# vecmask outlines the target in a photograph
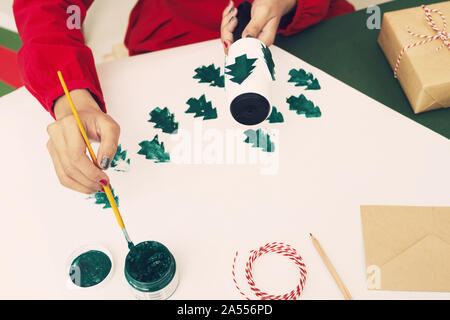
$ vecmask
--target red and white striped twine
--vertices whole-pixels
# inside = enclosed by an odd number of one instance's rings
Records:
[[[443,13],[436,9],[431,9],[422,4],[421,8],[425,11],[425,17],[427,22],[430,26],[436,33],[435,36],[418,34],[413,32],[408,28],[408,33],[413,36],[419,38],[424,39],[422,40],[403,47],[397,59],[395,68],[394,69],[394,77],[397,78],[398,71],[401,59],[406,51],[411,48],[425,44],[438,39],[442,40],[443,44],[435,50],[439,50],[446,47],[450,50],[450,36],[447,30],[447,24],[446,19]],[[432,17],[432,13],[436,13],[440,15],[443,25],[443,30],[440,30],[436,25]]]
[[[245,267],[245,276],[250,287],[250,288],[257,298],[261,300],[297,300],[303,290],[307,274],[306,267],[301,256],[297,252],[294,248],[287,244],[276,242],[271,243],[268,243],[257,250],[250,251],[250,255]],[[257,288],[253,278],[252,268],[254,263],[257,258],[266,253],[278,253],[292,260],[299,268],[300,279],[298,285],[291,292],[281,295],[275,295],[269,294]],[[237,289],[247,300],[251,300],[239,287],[236,278],[235,271],[236,259],[238,255],[238,252],[236,252],[233,263],[232,272],[233,280]]]

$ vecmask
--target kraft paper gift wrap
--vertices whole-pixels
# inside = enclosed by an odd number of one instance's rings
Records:
[[[450,207],[414,207],[392,206],[361,206],[362,227],[366,259],[367,281],[368,289],[407,291],[427,291],[450,292]]]
[[[450,45],[446,46],[443,39],[437,39],[430,42],[412,47],[406,50],[402,56],[398,69],[397,76],[415,114],[430,110],[450,107]],[[384,13],[378,42],[394,71],[398,57],[404,47],[426,39],[411,35],[407,29],[416,34],[431,36],[435,36],[438,32],[434,30],[427,21],[425,11],[421,6],[407,9]],[[450,24],[450,1],[425,6],[430,9],[437,9],[442,12],[448,24]],[[450,42],[449,31],[450,25],[445,29],[443,18],[437,13],[431,13],[432,19],[439,30],[448,32],[444,35]],[[444,47],[437,51],[440,46]]]

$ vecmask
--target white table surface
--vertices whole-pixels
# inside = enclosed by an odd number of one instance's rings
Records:
[[[231,278],[231,268],[235,251],[239,250],[238,266],[239,283],[246,293],[249,289],[242,276],[242,268],[250,250],[273,241],[287,242],[298,250],[307,266],[308,276],[302,299],[343,299],[341,294],[309,239],[309,231],[318,238],[355,299],[450,299],[450,293],[370,291],[366,289],[365,263],[359,205],[409,205],[450,206],[450,143],[448,139],[408,119],[278,48],[273,48],[278,81],[272,103],[284,114],[285,123],[257,125],[275,134],[276,152],[263,158],[279,165],[274,174],[261,174],[266,165],[250,162],[229,164],[226,159],[234,157],[224,145],[223,164],[212,163],[204,154],[213,139],[222,139],[233,129],[241,134],[246,129],[233,120],[225,104],[223,90],[198,83],[192,77],[196,67],[213,63],[222,67],[223,57],[220,41],[214,41],[152,53],[100,65],[98,69],[109,112],[122,126],[121,142],[131,158],[131,170],[127,173],[108,171],[120,201],[120,209],[133,241],[156,240],[166,245],[175,256],[180,272],[180,284],[172,299],[242,299]],[[132,298],[123,274],[123,266],[127,248],[111,211],[103,209],[85,197],[60,186],[45,146],[47,139],[46,127],[52,120],[26,89],[22,88],[0,99],[1,175],[2,231],[0,235],[0,298],[111,299]],[[101,243],[113,253],[114,269],[111,279],[98,287],[83,289],[69,289],[66,265],[70,254],[79,247],[91,243]],[[283,293],[295,286],[297,277],[294,265],[283,257],[270,255],[255,264],[255,278],[258,286],[272,293]],[[156,106],[168,106],[180,123],[179,135],[168,136],[148,122],[148,113]],[[139,141],[151,140],[157,132],[172,157],[172,163],[156,164],[137,154]],[[218,110],[218,120],[200,121],[185,113],[187,99],[205,94]],[[288,110],[286,96],[304,94],[321,107],[322,118],[307,119]],[[304,68],[318,77],[323,90],[307,91],[287,83],[290,68]],[[192,141],[191,163],[178,164],[175,150],[181,146],[175,139],[199,136],[201,127],[203,134],[196,140],[183,140],[186,146]],[[242,135],[235,148],[255,157],[262,153],[242,142]]]

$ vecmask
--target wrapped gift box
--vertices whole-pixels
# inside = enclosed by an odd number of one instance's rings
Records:
[[[394,74],[398,79],[411,104],[413,111],[417,113],[442,108],[450,108],[450,31],[447,26],[450,21],[450,0],[441,3],[384,13],[381,30],[379,35],[378,42],[394,71]],[[432,10],[439,10],[439,12],[432,12]]]

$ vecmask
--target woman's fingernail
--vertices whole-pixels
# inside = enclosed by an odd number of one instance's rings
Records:
[[[232,18],[231,16],[231,20],[230,18],[229,23],[233,22],[236,18],[235,17],[234,15]]]
[[[106,180],[104,179],[103,179],[99,181],[100,184],[104,186],[107,186],[108,184]]]
[[[229,10],[228,14],[229,12],[229,14],[233,12],[235,8],[233,7]]]
[[[102,158],[100,165],[104,170],[108,169],[110,165],[111,160],[110,158],[105,156],[105,157]]]
[[[253,36],[249,34],[245,37],[248,38],[253,38]]]
[[[224,42],[224,45],[227,50],[228,48],[228,44],[225,40]]]

